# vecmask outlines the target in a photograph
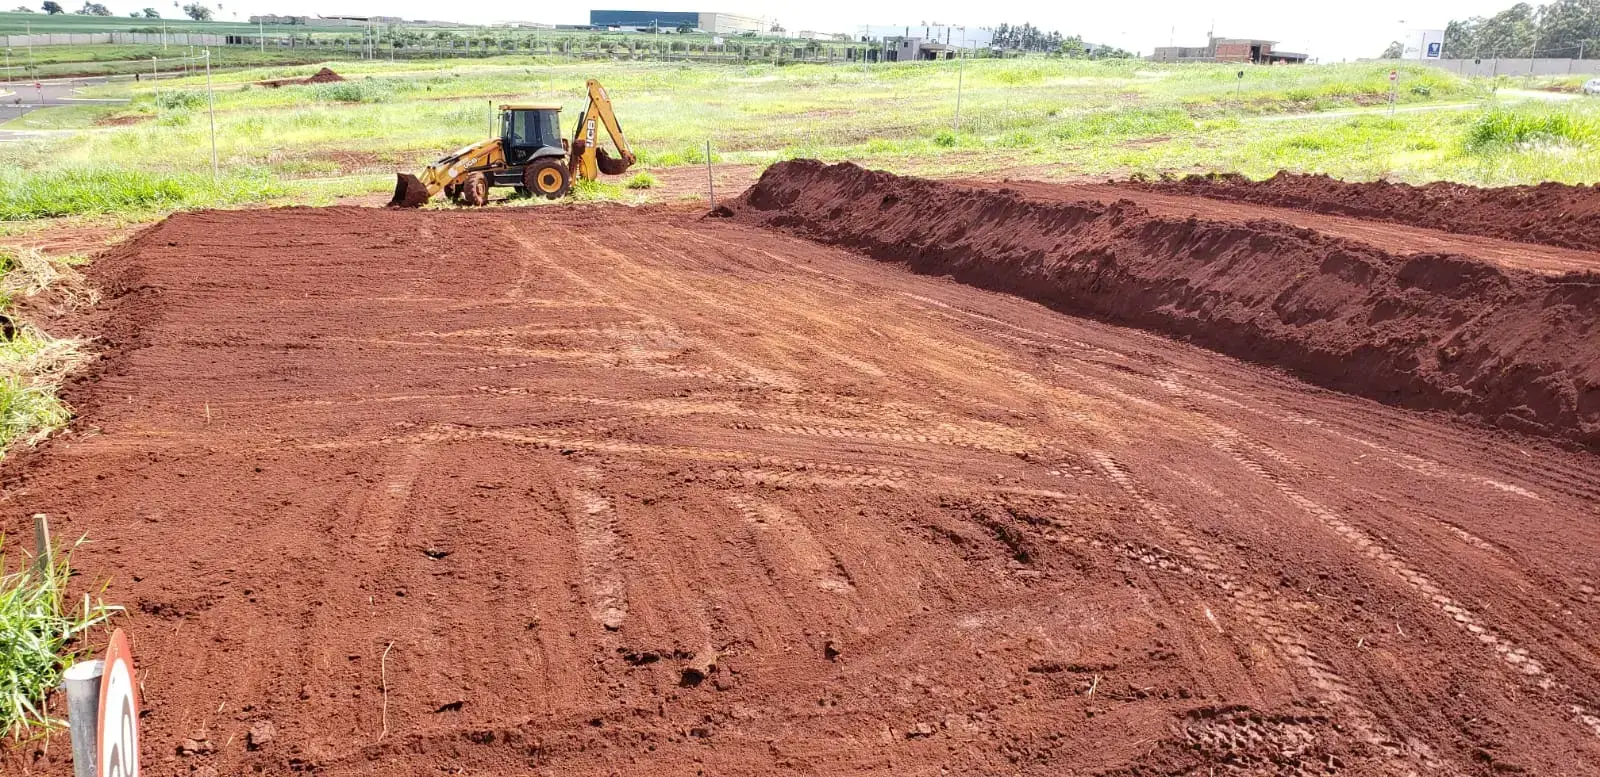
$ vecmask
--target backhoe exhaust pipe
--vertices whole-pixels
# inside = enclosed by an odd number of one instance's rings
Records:
[[[414,175],[402,173],[397,173],[397,181],[392,199],[387,203],[387,207],[412,208],[418,208],[425,204],[431,197],[426,185],[419,178]]]

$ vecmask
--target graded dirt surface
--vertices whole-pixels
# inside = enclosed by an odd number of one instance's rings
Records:
[[[1236,174],[1190,175],[1178,180],[1123,182],[1122,187],[1209,197],[1406,224],[1463,233],[1586,250],[1600,250],[1600,187],[1547,182],[1531,186],[1484,188],[1443,181],[1416,186],[1391,181],[1347,182],[1324,175],[1306,175],[1282,171],[1270,178],[1257,182]]]
[[[118,248],[94,269],[107,297],[99,372],[70,391],[81,418],[41,450],[8,463],[4,533],[26,537],[32,512],[51,513],[59,537],[89,536],[73,559],[85,584],[124,604],[144,689],[143,752],[147,774],[821,775],[1600,774],[1600,491],[1593,454],[1311,387],[1276,371],[1134,329],[1120,328],[689,208],[573,206],[469,212],[337,208],[181,213]],[[64,736],[9,749],[5,772],[69,775]]]
[[[1600,272],[1600,253],[1475,234],[1458,229],[1454,231],[1291,208],[1186,194],[1176,189],[1144,189],[1124,183],[1053,183],[1021,180],[989,181],[958,181],[975,187],[1011,189],[1027,197],[1066,202],[1082,200],[1114,201],[1129,200],[1157,215],[1233,221],[1269,220],[1314,230],[1318,233],[1382,246],[1400,254],[1423,253],[1461,254],[1509,268],[1523,269],[1548,274],[1590,271]]]
[[[1452,411],[1497,426],[1559,438],[1600,450],[1600,274],[1589,270],[1549,274],[1482,260],[1464,251],[1414,251],[1408,235],[1366,242],[1261,214],[1186,208],[1167,202],[1154,209],[1083,186],[977,187],[868,171],[855,165],[796,160],[773,165],[737,200],[718,209],[719,215],[792,233],[989,289],[1013,293],[1070,313],[1174,336],[1233,356],[1281,368],[1316,384],[1404,407]]]

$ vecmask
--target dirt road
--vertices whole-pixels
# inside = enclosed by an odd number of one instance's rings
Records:
[[[598,207],[404,213],[348,208],[178,214],[97,265],[110,292],[102,373],[70,395],[82,414],[74,429],[10,470],[2,529],[17,537],[34,511],[55,515],[60,536],[88,535],[75,565],[127,605],[147,703],[144,756],[152,774],[1038,774],[1600,774],[1600,491],[1595,457],[1309,387],[1275,372],[1153,335],[1061,315],[1027,302],[687,209]],[[17,767],[67,775],[64,741],[7,753]]]

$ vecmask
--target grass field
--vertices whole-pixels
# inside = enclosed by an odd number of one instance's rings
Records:
[[[181,45],[102,45],[59,45],[35,47],[31,57],[33,69],[24,69],[29,59],[26,52],[13,49],[10,60],[14,69],[0,75],[9,75],[10,79],[79,76],[120,75],[136,73],[150,74],[152,56],[160,59],[159,67],[163,70],[182,69],[184,63],[172,61],[179,58],[192,57],[189,67],[200,67],[199,51]],[[302,48],[268,48],[264,51],[237,46],[212,49],[213,67],[219,69],[303,64],[324,61],[328,56],[328,51]]]
[[[125,85],[90,91],[91,95],[132,97],[131,103],[38,110],[6,128],[83,131],[0,147],[0,219],[16,220],[88,213],[130,213],[262,201],[323,201],[334,195],[385,190],[394,170],[409,170],[490,132],[494,104],[521,97],[560,100],[568,128],[582,105],[584,78],[597,77],[610,88],[644,169],[703,163],[708,139],[716,162],[760,164],[793,157],[850,160],[905,173],[977,173],[1000,169],[1036,169],[1041,174],[1121,175],[1228,170],[1263,177],[1284,168],[1359,178],[1448,179],[1489,184],[1600,179],[1595,103],[1492,103],[1488,86],[1433,69],[1404,67],[1396,99],[1402,108],[1442,108],[1388,115],[1390,63],[1249,68],[1240,80],[1237,66],[1156,66],[1138,61],[987,60],[871,66],[740,66],[646,62],[577,62],[520,56],[473,60],[329,62],[348,82],[265,89],[255,81],[310,74],[313,65],[261,67],[214,74],[219,181],[209,178],[211,145],[202,78]],[[959,129],[955,109],[958,82],[962,90]]]

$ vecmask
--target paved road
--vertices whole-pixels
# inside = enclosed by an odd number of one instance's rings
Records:
[[[1257,120],[1267,122],[1277,122],[1310,119],[1334,119],[1373,115],[1388,115],[1391,111],[1386,105],[1368,108],[1261,116]],[[1581,95],[1540,90],[1500,89],[1494,93],[1494,100],[1507,101],[1532,100],[1554,102],[1564,102],[1576,99],[1581,99]],[[1412,113],[1451,110],[1465,110],[1483,107],[1488,101],[1437,103],[1396,107],[1392,113]]]
[[[88,86],[103,85],[112,82],[112,77],[93,77],[34,81],[27,80],[0,82],[0,93],[10,93],[0,95],[0,125],[42,107],[90,103],[126,103],[127,99],[97,98],[85,98],[78,95],[78,90]],[[0,129],[0,142],[13,142],[42,133],[34,131],[25,131]],[[118,81],[130,81],[132,77],[116,77]]]

